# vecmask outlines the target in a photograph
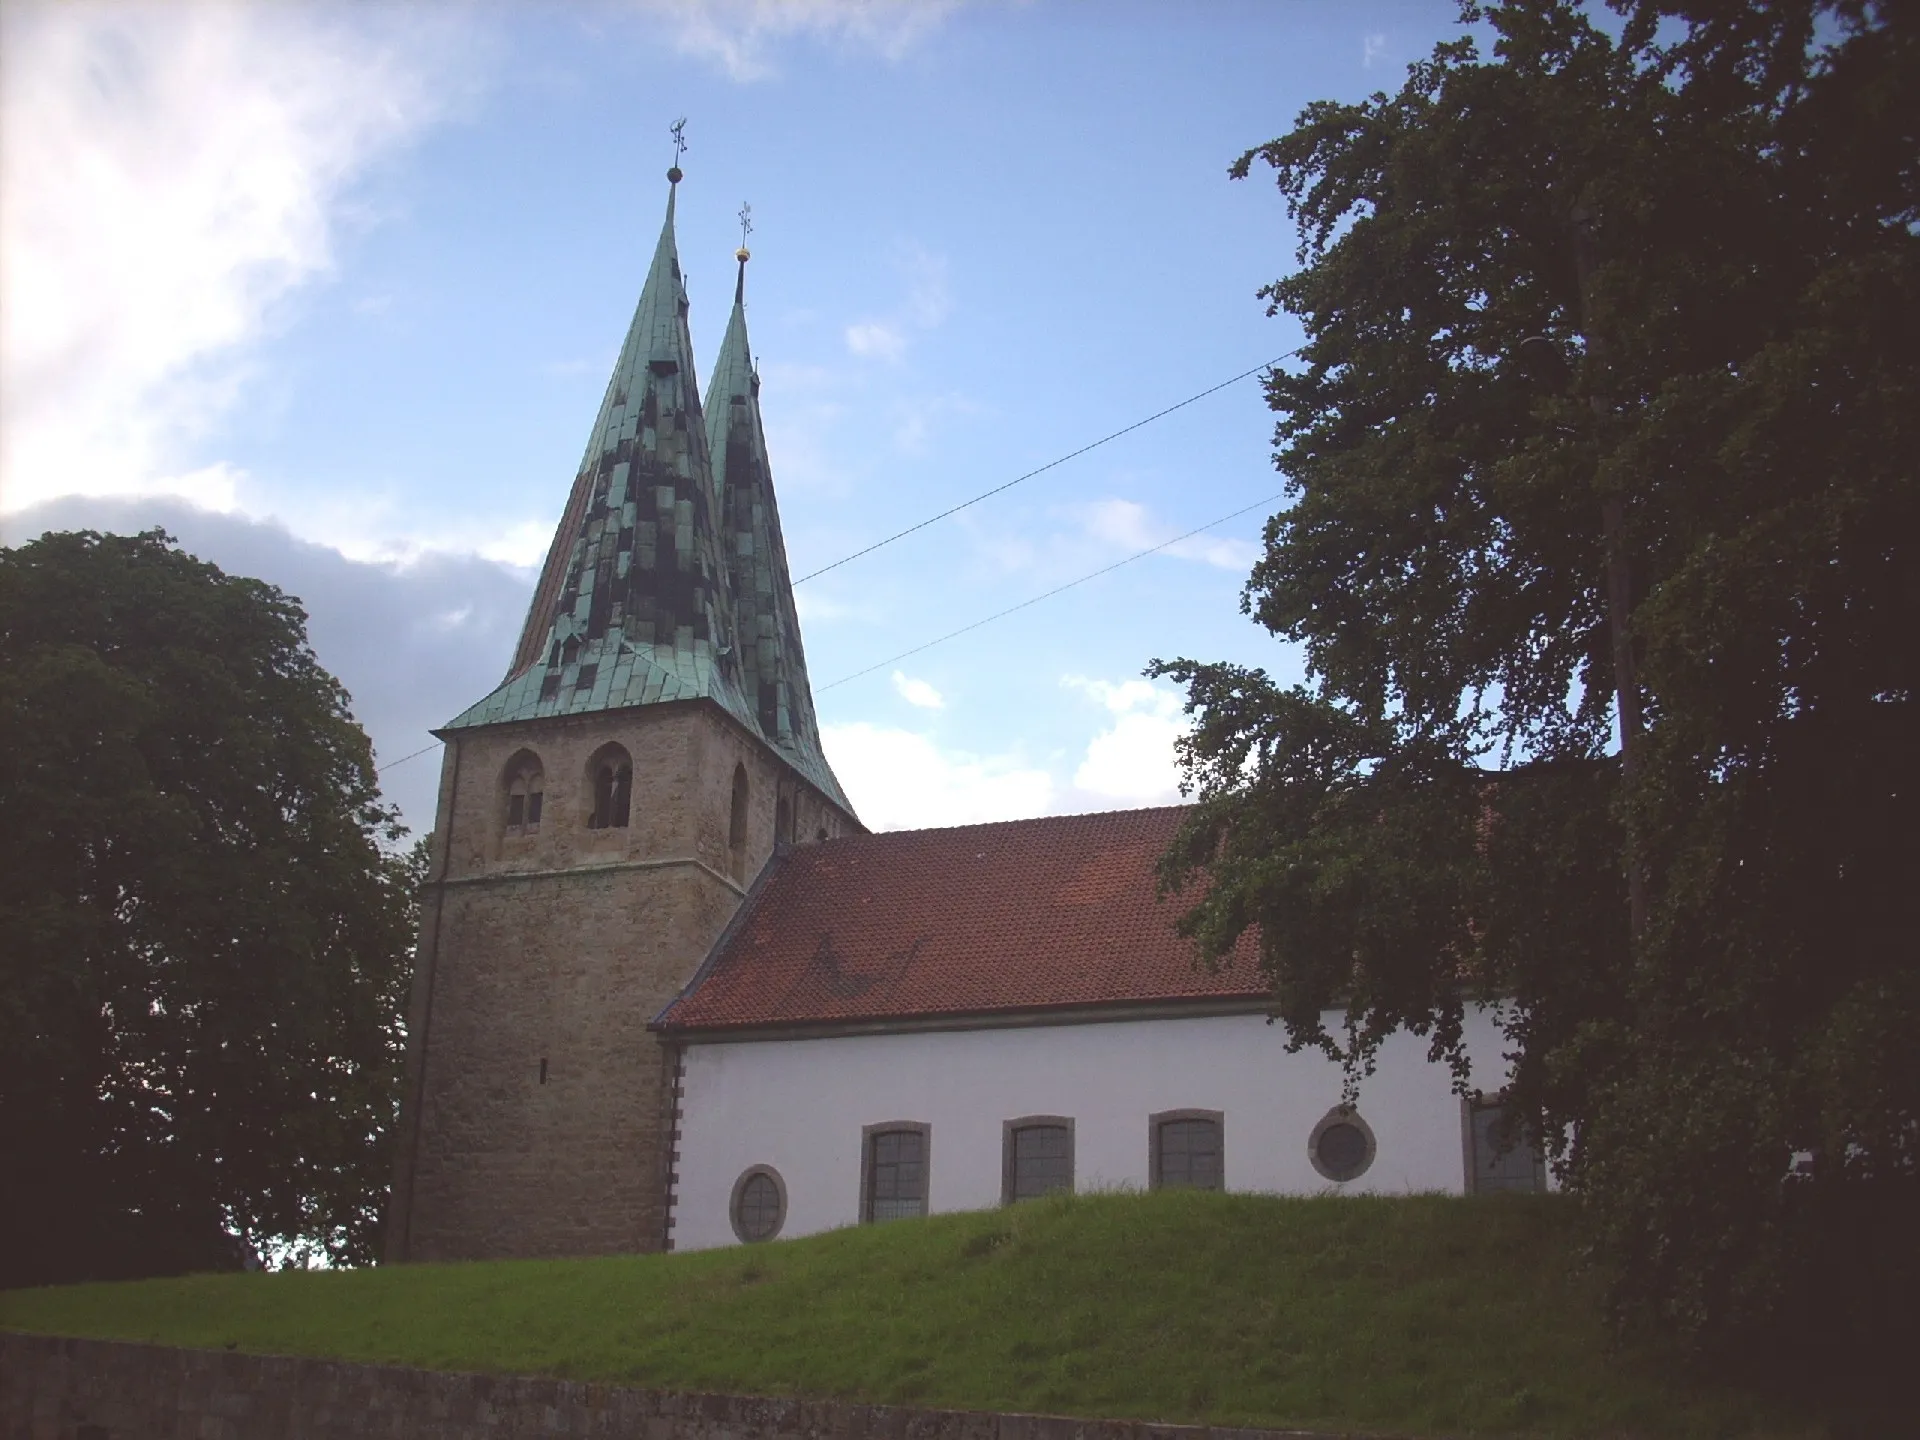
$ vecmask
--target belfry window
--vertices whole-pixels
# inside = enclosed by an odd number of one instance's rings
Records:
[[[538,758],[523,750],[510,762],[505,775],[505,830],[511,836],[530,834],[537,831],[542,814],[544,793],[543,773]]]
[[[597,751],[589,765],[589,778],[593,806],[587,824],[592,829],[627,828],[630,821],[632,774],[631,760],[624,748],[611,743]]]

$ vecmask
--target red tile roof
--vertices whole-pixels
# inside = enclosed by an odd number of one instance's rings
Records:
[[[1265,993],[1250,936],[1217,973],[1199,965],[1196,946],[1173,932],[1183,899],[1156,900],[1154,865],[1171,841],[1183,811],[1174,807],[850,837],[795,848],[774,862],[687,991],[655,1023],[669,1031],[876,1021],[1062,1007],[1258,997]]]

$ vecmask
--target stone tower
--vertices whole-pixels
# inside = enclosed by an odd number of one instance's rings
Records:
[[[766,451],[744,314],[744,248],[732,315],[702,416],[674,233],[675,168],[654,260],[542,572],[509,672],[498,688],[437,732],[446,745],[410,1018],[408,1078],[385,1247],[390,1262],[655,1250],[668,1243],[665,1197],[671,1168],[671,1078],[647,1024],[692,975],[776,848],[861,829],[820,748]]]

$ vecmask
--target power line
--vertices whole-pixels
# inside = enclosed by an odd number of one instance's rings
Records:
[[[798,578],[790,583],[796,586],[873,552],[1002,492],[1162,418],[1253,375],[1273,367],[1300,352],[1296,349],[1249,369],[1051,461],[1014,479],[988,490]]]
[[[1148,548],[1000,611],[856,672],[843,676],[819,688],[815,693],[820,693],[877,671],[1052,597],[1200,534],[1239,516],[1261,508],[1283,498],[1284,492],[1280,492],[1209,522],[1190,531]]]
[[[384,774],[388,771],[429,752],[439,747],[442,742],[436,740],[433,744],[376,768],[376,775]]]
[[[1296,349],[1242,372],[991,489],[791,581],[796,586],[882,548],[1192,404],[1300,353]],[[824,691],[856,679],[1011,614],[1185,540],[1282,497],[1277,494],[1096,571],[863,670],[819,688]],[[375,769],[379,776],[439,747],[439,741]]]

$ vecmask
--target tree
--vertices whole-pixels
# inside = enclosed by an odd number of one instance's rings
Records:
[[[403,1057],[402,1002],[410,971],[417,858],[396,849],[403,832],[378,797],[370,743],[351,717],[347,695],[307,648],[301,607],[275,588],[194,560],[158,530],[134,537],[57,533],[0,553],[0,1168],[6,1194],[0,1286],[236,1267],[248,1247],[284,1247],[344,1264],[374,1257]]]
[[[1297,270],[1262,293],[1306,328],[1302,369],[1268,380],[1290,507],[1271,520],[1242,608],[1305,653],[1307,683],[1283,688],[1261,671],[1180,659],[1154,668],[1187,683],[1195,728],[1181,756],[1197,805],[1162,867],[1163,883],[1197,896],[1182,923],[1217,958],[1252,925],[1292,1044],[1325,1047],[1360,1085],[1382,1037],[1408,1026],[1465,1075],[1459,1021],[1471,998],[1504,996],[1516,1063],[1509,1097],[1589,1219],[1618,1317],[1668,1327],[1701,1354],[1765,1353],[1805,1367],[1876,1354],[1920,1320],[1920,945],[1916,787],[1920,734],[1920,28],[1911,9],[1865,3],[1631,3],[1606,27],[1566,0],[1463,7],[1470,32],[1413,67],[1398,94],[1308,106],[1289,133],[1240,157],[1234,175],[1269,164],[1301,230]]]

